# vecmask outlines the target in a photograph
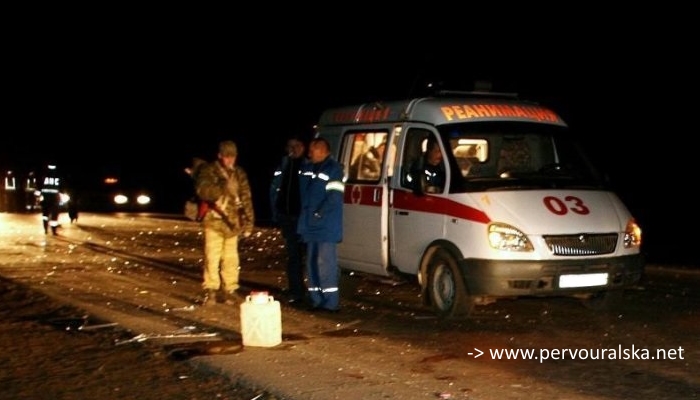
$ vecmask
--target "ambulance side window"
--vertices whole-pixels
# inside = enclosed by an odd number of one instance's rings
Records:
[[[416,128],[412,128],[407,133],[402,156],[401,171],[401,186],[417,193],[423,193],[424,189],[424,183],[421,175],[417,173],[421,168],[427,148],[426,148],[429,138],[436,140],[435,136],[428,130]]]
[[[386,148],[387,132],[373,132],[362,131],[350,133],[346,137],[345,142],[349,151],[349,165],[347,177],[347,182],[378,182],[381,177]]]

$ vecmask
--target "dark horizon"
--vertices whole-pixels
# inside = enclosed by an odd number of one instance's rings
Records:
[[[698,219],[692,195],[695,152],[688,139],[689,116],[680,95],[691,84],[694,73],[686,54],[658,46],[650,46],[643,34],[635,36],[637,47],[627,39],[623,49],[612,39],[603,44],[614,47],[608,50],[589,44],[562,48],[546,46],[539,48],[498,45],[484,46],[468,45],[439,48],[444,41],[426,37],[426,47],[412,42],[363,42],[359,37],[348,40],[333,38],[333,46],[321,46],[312,38],[296,34],[259,44],[231,43],[224,48],[175,37],[154,38],[153,34],[112,37],[96,28],[93,37],[63,37],[60,31],[48,38],[35,39],[36,48],[23,44],[10,49],[7,116],[5,138],[0,149],[0,170],[37,170],[47,163],[54,163],[75,180],[86,180],[110,171],[158,183],[161,196],[168,198],[166,210],[177,213],[188,194],[188,179],[183,171],[193,157],[214,158],[218,141],[228,138],[239,143],[239,164],[249,172],[256,200],[256,211],[266,216],[269,177],[283,153],[285,138],[297,134],[310,135],[322,110],[336,106],[395,99],[419,94],[428,82],[443,84],[445,89],[468,89],[476,80],[492,82],[494,91],[514,92],[557,110],[577,135],[584,138],[594,162],[608,174],[615,189],[641,224],[650,247],[669,244],[668,257],[692,252],[676,243]]]

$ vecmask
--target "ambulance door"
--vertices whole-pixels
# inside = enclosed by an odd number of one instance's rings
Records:
[[[387,197],[385,157],[387,146],[388,130],[362,129],[346,132],[342,140],[340,152],[340,160],[344,165],[346,178],[344,195],[343,240],[338,246],[338,257],[341,268],[381,275],[387,275],[388,256],[387,221]]]
[[[428,187],[424,174],[426,169],[425,164],[429,147],[434,143],[444,152],[436,133],[430,127],[420,124],[412,124],[405,127],[399,143],[394,175],[391,181],[391,202],[388,213],[391,243],[390,256],[393,264],[399,271],[414,275],[418,270],[421,258],[428,245],[435,240],[444,237],[444,217],[441,211],[443,193],[447,190],[446,186],[448,174],[444,175],[443,185]],[[440,164],[445,171],[445,159]]]

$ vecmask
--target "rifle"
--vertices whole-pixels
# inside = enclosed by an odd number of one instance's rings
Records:
[[[204,210],[201,210],[201,216],[205,215],[208,210],[210,209],[218,214],[230,229],[235,229],[235,225],[231,221],[226,213],[214,202],[207,201],[203,201],[204,206]]]

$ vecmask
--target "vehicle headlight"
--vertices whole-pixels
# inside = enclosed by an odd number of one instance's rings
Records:
[[[128,203],[128,198],[126,195],[120,194],[116,194],[113,199],[115,204],[122,205]]]
[[[520,251],[524,252],[535,251],[531,243],[525,234],[519,230],[509,225],[500,223],[494,223],[489,225],[488,230],[488,239],[490,246],[498,250],[509,251]]]
[[[623,243],[625,248],[629,248],[640,247],[642,242],[642,231],[640,227],[634,219],[630,219],[627,224],[625,230]]]
[[[151,200],[150,196],[145,194],[139,194],[136,200],[139,205],[145,205],[150,204]]]

